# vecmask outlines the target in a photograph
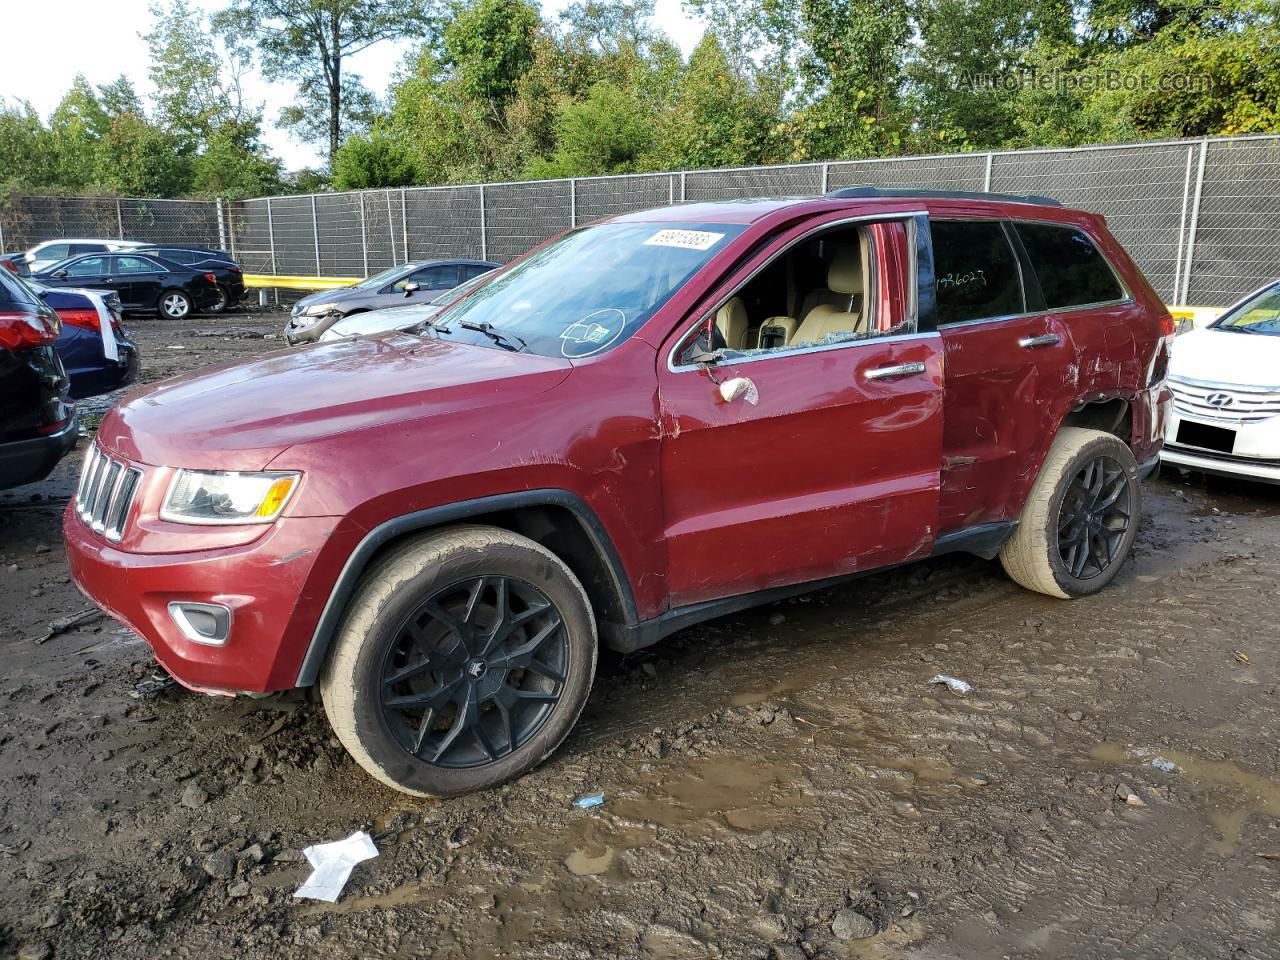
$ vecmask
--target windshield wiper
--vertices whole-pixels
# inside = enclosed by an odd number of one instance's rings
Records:
[[[474,321],[462,320],[458,325],[464,329],[479,332],[489,337],[499,344],[515,352],[527,349],[527,342],[513,334],[502,332],[487,321]]]

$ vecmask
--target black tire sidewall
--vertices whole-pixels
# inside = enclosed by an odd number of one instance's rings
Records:
[[[594,677],[596,642],[591,613],[576,583],[544,555],[517,544],[489,544],[483,550],[465,549],[451,551],[441,564],[433,564],[400,586],[378,612],[356,659],[354,701],[356,735],[373,760],[397,783],[410,790],[442,797],[464,794],[499,784],[535,766],[553,751],[574,725],[586,701]],[[432,766],[411,756],[395,739],[383,716],[378,691],[385,656],[401,624],[426,596],[450,583],[482,575],[504,575],[522,579],[538,588],[559,610],[568,638],[569,667],[562,696],[542,725],[528,741],[506,757],[478,767],[457,769]]]
[[[206,308],[208,313],[215,314],[219,314],[223,313],[228,309],[230,302],[230,295],[224,286],[220,285],[218,287],[219,299]]]
[[[1047,546],[1048,561],[1056,583],[1070,597],[1080,597],[1098,592],[1110,583],[1127,561],[1140,525],[1142,502],[1137,463],[1128,447],[1116,437],[1100,435],[1083,445],[1071,458],[1055,483],[1051,506],[1046,519],[1045,541]],[[1119,549],[1119,555],[1103,573],[1088,579],[1077,578],[1068,571],[1059,551],[1057,524],[1064,498],[1071,483],[1087,462],[1105,454],[1121,465],[1125,471],[1129,490],[1131,519]]]

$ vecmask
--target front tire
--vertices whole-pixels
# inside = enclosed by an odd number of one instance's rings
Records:
[[[1007,574],[1024,588],[1069,600],[1099,591],[1115,577],[1131,549],[1141,516],[1141,492],[1136,461],[1128,447],[1112,434],[1076,427],[1064,427],[1054,440],[1041,471],[1023,507],[1015,533],[1000,550],[1000,561]]]
[[[158,304],[158,312],[161,319],[178,320],[184,319],[189,316],[192,310],[192,300],[184,293],[177,290],[165,290],[160,296]]]
[[[551,754],[572,728],[584,706],[594,678],[598,647],[594,617],[584,588],[562,560],[532,540],[498,528],[470,526],[420,536],[394,548],[366,574],[348,610],[320,680],[321,695],[331,726],[352,757],[370,774],[389,786],[419,797],[449,797],[491,787],[527,772]]]

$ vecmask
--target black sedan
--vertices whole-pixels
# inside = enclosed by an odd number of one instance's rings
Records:
[[[106,289],[116,291],[125,311],[155,313],[163,319],[183,319],[196,310],[209,309],[220,301],[217,276],[209,270],[186,266],[157,257],[130,253],[91,254],[72,257],[33,274],[33,278],[46,286]]]
[[[246,293],[242,268],[228,252],[211,248],[192,245],[158,245],[141,247],[132,252],[157,258],[213,274],[216,278],[220,296],[219,301],[207,308],[209,313],[220,313],[233,308],[240,303]]]

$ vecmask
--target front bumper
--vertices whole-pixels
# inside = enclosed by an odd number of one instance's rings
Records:
[[[67,424],[56,432],[23,440],[0,443],[0,490],[40,481],[45,479],[66,454],[74,447],[79,435],[79,421],[72,407]]]
[[[1280,417],[1249,423],[1244,423],[1195,417],[1185,417],[1175,412],[1170,419],[1166,441],[1162,455],[1163,462],[1181,468],[1219,475],[1239,477],[1270,483],[1280,483]],[[1226,453],[1177,443],[1179,428],[1183,420],[1235,431],[1235,440],[1232,452]]]
[[[285,329],[285,339],[291,345],[314,342],[318,340],[322,334],[337,322],[345,316],[335,310],[318,317],[302,314],[291,318]]]
[[[285,518],[266,528],[251,544],[181,553],[150,554],[126,552],[92,532],[78,516],[73,499],[64,515],[63,528],[70,570],[75,583],[90,600],[144,638],[163,667],[183,685],[205,693],[268,692],[294,687],[305,646],[293,641],[289,630],[298,626],[294,613],[302,604],[321,603],[307,597],[305,587],[319,551],[339,521],[335,518]],[[189,641],[169,611],[170,602],[221,604],[232,611],[233,627],[224,646],[213,646]],[[192,528],[192,546],[199,544],[201,528]]]

